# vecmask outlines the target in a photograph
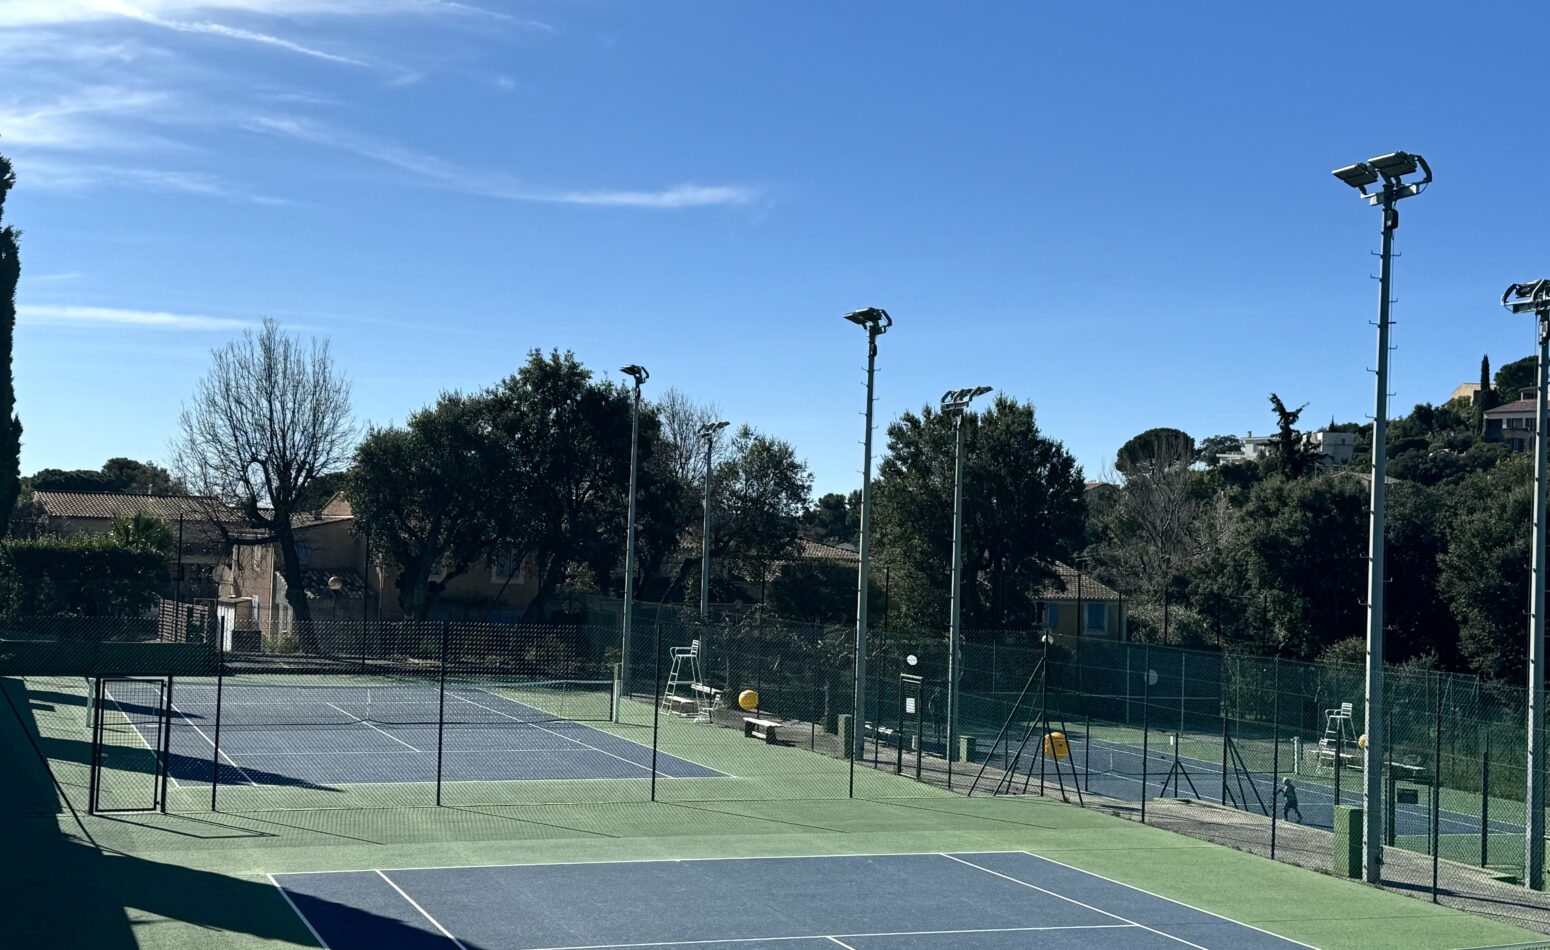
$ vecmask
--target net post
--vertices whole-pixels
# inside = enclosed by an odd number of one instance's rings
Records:
[[[103,677],[98,674],[93,685],[93,705],[91,764],[89,776],[88,803],[88,814],[97,814],[99,804],[99,792],[103,735]]]
[[[1083,768],[1086,791],[1091,793],[1091,779],[1090,756],[1091,746],[1090,723],[1090,713],[1084,713],[1084,764]]]
[[[216,687],[211,767],[212,767],[210,808],[212,812],[217,811],[217,800],[220,772],[219,766],[221,733],[224,678],[224,659],[226,639],[225,632],[225,618],[220,616],[217,620],[216,677]]]
[[[1151,674],[1150,661],[1150,648],[1148,644],[1144,651],[1143,668],[1143,711],[1142,720],[1143,732],[1142,755],[1142,770],[1140,794],[1140,817],[1143,824],[1146,820],[1146,814],[1149,744],[1149,722]]]
[[[1228,787],[1227,773],[1228,769],[1228,749],[1229,735],[1227,714],[1219,692],[1219,711],[1221,718],[1222,735],[1221,750],[1221,777],[1220,804],[1226,806]]]
[[[436,806],[442,806],[444,745],[446,684],[449,659],[450,621],[445,619],[442,623],[441,638],[441,649],[438,690],[437,743],[436,768],[435,801]]]

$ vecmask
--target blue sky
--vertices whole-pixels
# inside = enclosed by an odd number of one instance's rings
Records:
[[[1333,167],[1397,148],[1422,152],[1437,171],[1433,189],[1401,207],[1393,388],[1401,410],[1475,378],[1482,352],[1498,364],[1532,351],[1533,328],[1494,304],[1507,282],[1550,275],[1545,73],[1521,38],[1545,35],[1550,13],[1539,4],[1412,4],[1382,19],[1347,5],[930,3],[337,0],[0,0],[0,150],[14,158],[19,179],[5,218],[25,230],[15,358],[25,469],[98,465],[110,455],[163,459],[178,411],[215,346],[266,316],[332,339],[364,421],[395,422],[447,389],[483,387],[513,370],[531,347],[567,347],[599,371],[638,361],[652,370],[651,388],[674,386],[797,445],[824,492],[857,484],[864,337],[839,316],[861,305],[889,308],[897,324],[881,344],[878,410],[883,421],[960,386],[987,384],[1037,404],[1040,423],[1098,477],[1129,435],[1170,424],[1197,435],[1270,429],[1269,391],[1308,406],[1307,420],[1362,419],[1370,411],[1378,215],[1328,174]]]

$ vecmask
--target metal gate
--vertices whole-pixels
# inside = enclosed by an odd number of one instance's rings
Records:
[[[99,677],[92,694],[92,734],[89,809],[92,813],[138,812],[164,810],[168,770],[172,679],[168,678],[122,677]]]

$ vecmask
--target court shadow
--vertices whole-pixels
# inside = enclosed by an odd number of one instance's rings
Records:
[[[309,781],[295,776],[247,766],[239,769],[226,762],[220,762],[218,775],[221,786],[244,786],[253,784],[339,793],[342,789]],[[209,786],[212,774],[213,759],[171,752],[168,761],[169,776],[186,784]],[[38,737],[38,744],[44,754],[51,760],[70,762],[89,766],[91,759],[91,743],[84,740],[43,735]]]

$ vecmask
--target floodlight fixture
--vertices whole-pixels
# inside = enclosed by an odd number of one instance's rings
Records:
[[[714,421],[703,424],[700,428],[698,434],[701,439],[712,439],[717,433],[726,428],[730,423],[726,421]]]
[[[876,334],[884,333],[892,324],[892,319],[885,309],[870,307],[857,310],[845,315],[844,319],[863,327]]]
[[[1333,174],[1338,179],[1366,194],[1366,186],[1376,183],[1380,177],[1377,171],[1370,165],[1366,163],[1357,163],[1334,170]]]
[[[1398,179],[1416,172],[1418,163],[1417,157],[1401,150],[1372,158],[1366,163],[1386,179]]]
[[[1512,313],[1534,313],[1550,317],[1550,279],[1542,279],[1534,282],[1518,283],[1510,285],[1502,296],[1502,305]]]
[[[643,385],[649,378],[650,374],[644,367],[636,364],[632,364],[621,367],[620,371],[630,376],[634,379],[636,387]]]
[[[974,398],[992,391],[992,387],[985,386],[946,391],[940,399],[942,413],[955,414],[960,414],[966,410]]]

